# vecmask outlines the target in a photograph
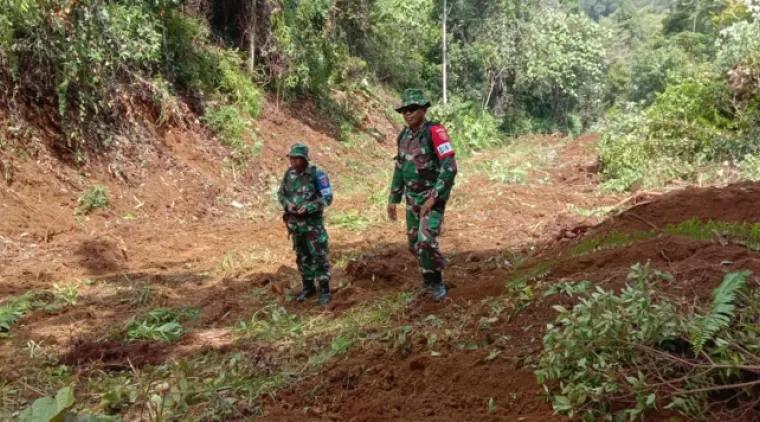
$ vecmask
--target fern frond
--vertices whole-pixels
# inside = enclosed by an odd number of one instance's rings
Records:
[[[713,291],[713,298],[711,310],[707,315],[697,317],[690,326],[689,331],[689,339],[692,344],[695,354],[700,353],[703,349],[705,344],[712,339],[715,333],[729,326],[734,316],[735,302],[737,293],[746,287],[746,280],[753,272],[746,270],[738,272],[727,274],[724,278],[723,282]]]

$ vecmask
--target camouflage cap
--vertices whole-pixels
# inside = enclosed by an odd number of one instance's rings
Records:
[[[423,90],[414,88],[406,89],[403,95],[401,104],[395,110],[398,112],[402,112],[404,108],[411,106],[428,107],[431,105],[430,101],[425,97]]]
[[[286,155],[289,157],[299,157],[309,160],[309,147],[302,143],[297,143],[292,145],[290,152]]]

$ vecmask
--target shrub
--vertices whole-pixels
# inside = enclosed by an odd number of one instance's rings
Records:
[[[73,3],[66,0],[47,0],[40,2],[29,2],[25,0],[12,0],[0,14],[4,29],[0,31],[0,59],[10,62],[14,66],[0,70],[15,75],[14,83],[35,101],[46,97],[57,98],[61,116],[67,115],[68,107],[73,107],[71,115],[79,124],[105,113],[113,112],[114,106],[110,93],[114,88],[113,82],[127,69],[137,70],[150,68],[160,61],[161,35],[157,18],[143,7],[142,2],[135,0],[101,5],[92,0],[84,0]],[[57,9],[61,13],[50,13]]]
[[[690,178],[700,166],[726,160],[737,163],[745,154],[756,154],[760,145],[748,137],[749,129],[742,131],[735,118],[737,114],[732,102],[732,95],[722,81],[708,77],[701,80],[689,78],[676,85],[669,86],[648,109],[644,109],[629,103],[616,106],[608,114],[607,129],[603,135],[599,148],[603,174],[608,186],[616,190],[625,190],[638,181],[648,186],[660,184],[663,179]]]
[[[186,89],[199,95],[216,96],[225,102],[236,104],[253,119],[260,113],[260,92],[255,86],[250,76],[243,71],[243,62],[238,52],[211,45],[208,41],[210,34],[208,26],[199,19],[174,12],[166,17],[167,43],[167,63],[175,76],[177,84]]]
[[[655,287],[660,280],[670,280],[670,276],[638,264],[632,267],[627,287],[618,294],[597,287],[595,292],[586,295],[570,310],[555,305],[559,315],[555,324],[549,325],[544,341],[544,351],[536,375],[550,397],[556,411],[569,415],[580,414],[587,420],[619,420],[640,417],[646,409],[662,405],[695,416],[713,416],[722,410],[719,404],[726,404],[735,397],[752,405],[760,394],[757,389],[745,388],[743,383],[756,379],[757,369],[752,369],[759,341],[755,320],[760,307],[760,288],[747,289],[748,271],[728,274],[713,292],[711,304],[696,310],[662,294]]]
[[[483,111],[476,105],[471,102],[466,102],[454,97],[448,105],[439,104],[431,108],[430,115],[431,120],[435,120],[445,125],[455,145],[460,156],[467,156],[474,152],[501,145],[505,140],[505,136],[499,132],[499,122],[487,112]]]
[[[249,122],[242,116],[240,111],[236,105],[213,105],[207,109],[203,120],[209,128],[215,132],[221,139],[223,144],[233,149],[239,149],[245,147],[244,139],[246,132],[250,127]]]

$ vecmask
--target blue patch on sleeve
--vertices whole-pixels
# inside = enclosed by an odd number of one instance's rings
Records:
[[[320,191],[323,197],[327,197],[332,196],[332,191],[329,179],[327,175],[322,170],[318,170],[316,175],[317,181],[317,186]]]

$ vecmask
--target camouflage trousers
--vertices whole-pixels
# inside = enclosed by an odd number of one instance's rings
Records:
[[[309,280],[321,281],[325,280],[329,282],[331,278],[331,270],[328,258],[329,248],[329,237],[323,225],[310,225],[306,227],[299,227],[291,231],[291,235],[293,243],[293,248],[296,253],[296,261],[298,269],[304,279]]]
[[[434,205],[430,213],[420,219],[420,212],[421,206],[427,198],[415,198],[407,195],[406,200],[406,213],[407,235],[408,243],[410,251],[417,257],[419,269],[423,273],[430,273],[442,271],[445,267],[447,262],[440,249],[437,238],[441,233],[445,209],[445,203]]]

